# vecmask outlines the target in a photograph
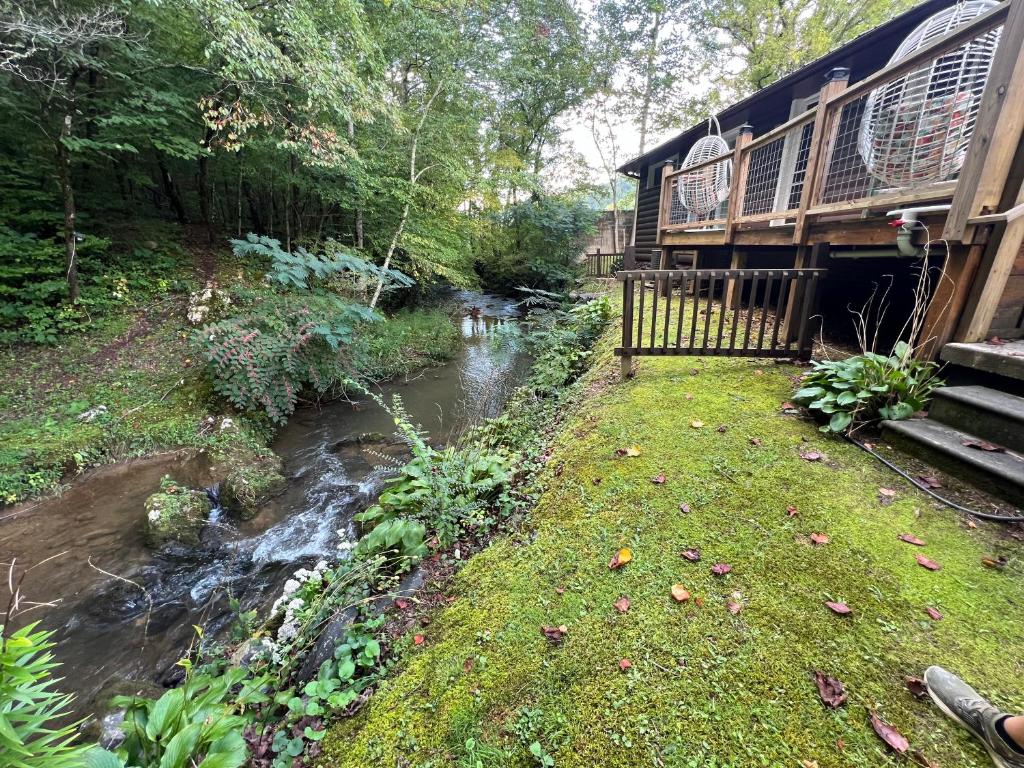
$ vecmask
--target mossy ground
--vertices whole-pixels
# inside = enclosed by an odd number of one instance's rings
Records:
[[[988,766],[986,754],[927,701],[915,700],[903,682],[936,662],[958,672],[1005,708],[1024,712],[1024,567],[1020,546],[994,524],[969,528],[956,512],[938,505],[853,446],[821,434],[814,423],[780,412],[800,368],[744,359],[642,358],[634,379],[618,384],[611,350],[618,331],[613,325],[599,346],[597,366],[580,384],[583,397],[554,446],[543,493],[525,528],[500,539],[468,562],[453,582],[454,601],[420,630],[424,644],[408,643],[401,672],[384,684],[358,715],[336,725],[324,742],[321,766],[537,765],[528,748],[535,740],[560,766],[801,766],[877,766],[907,763],[889,752],[870,728],[867,707],[895,725],[926,758],[941,766]],[[815,669],[842,680],[850,700],[835,712],[821,705],[813,680]],[[560,646],[545,640],[539,627],[565,624],[569,630]],[[617,571],[607,565],[619,547],[631,547],[634,561]],[[704,604],[673,602],[672,584],[682,583]],[[980,559],[989,552],[1010,558],[1004,571],[984,568]],[[823,605],[828,600],[847,602],[853,615],[836,616]],[[702,562],[688,563],[679,553],[694,546],[703,550]],[[905,532],[923,538],[928,545],[919,549],[896,539]],[[920,553],[942,564],[939,571],[925,570],[914,559]],[[727,577],[710,574],[716,561],[733,566]],[[637,445],[638,457],[616,457],[616,449]],[[807,536],[826,532],[831,542],[814,547]],[[632,603],[626,614],[612,606],[624,594]],[[892,504],[881,504],[882,487],[897,491]],[[813,463],[798,455],[812,449],[825,455]],[[939,622],[925,615],[929,605],[945,614]],[[726,608],[731,598],[744,606],[736,616]],[[663,471],[665,484],[650,482]],[[623,657],[633,668],[620,672]]]

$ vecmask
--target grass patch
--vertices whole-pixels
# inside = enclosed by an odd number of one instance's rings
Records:
[[[816,760],[820,767],[897,765],[870,728],[865,708],[873,708],[938,765],[989,766],[986,754],[930,704],[912,698],[903,681],[937,662],[958,672],[1005,708],[1024,711],[1023,572],[1020,547],[993,524],[969,530],[955,512],[936,504],[856,448],[820,433],[814,423],[780,412],[800,369],[744,359],[643,359],[633,381],[608,384],[618,363],[610,353],[619,332],[613,325],[599,345],[597,366],[579,385],[585,396],[553,445],[544,491],[526,529],[499,539],[460,570],[452,589],[457,598],[422,629],[423,646],[409,644],[402,673],[387,681],[359,714],[334,726],[324,743],[323,766],[475,764],[473,757],[486,749],[488,766],[541,765],[546,755],[558,766],[788,766]],[[836,712],[821,705],[813,681],[814,669],[843,680],[851,696]],[[607,561],[623,545],[633,549],[633,563],[611,571]],[[545,640],[539,627],[565,624],[569,630],[560,646]],[[683,583],[704,605],[672,601],[672,584]],[[989,552],[1010,558],[1004,571],[985,569],[979,560]],[[848,618],[831,614],[825,600],[846,601],[854,610]],[[942,571],[930,572],[914,562],[920,552],[942,564]],[[922,551],[896,539],[906,532],[928,542]],[[733,572],[721,578],[710,574],[713,562],[729,562]],[[687,563],[680,551],[700,547],[702,562]],[[615,449],[639,445],[640,456],[617,458]],[[807,537],[816,532],[829,534],[830,543],[813,547]],[[881,486],[898,492],[890,505],[879,502]],[[625,594],[632,604],[625,614],[612,605]],[[814,449],[824,460],[810,463],[798,454]],[[931,605],[946,617],[934,622],[924,612]],[[736,616],[726,608],[731,599],[744,606]],[[624,657],[633,664],[625,673],[618,666]],[[650,482],[663,471],[665,484]]]
[[[362,325],[350,351],[353,366],[363,376],[376,382],[403,376],[425,365],[440,363],[452,358],[458,349],[461,341],[460,333],[452,321],[450,309],[437,308],[400,312],[383,322],[370,323]]]

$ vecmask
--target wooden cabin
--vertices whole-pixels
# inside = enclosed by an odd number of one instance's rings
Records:
[[[850,327],[850,315],[880,283],[891,280],[890,300],[905,301],[926,254],[933,274],[929,311],[919,340],[933,356],[948,342],[1024,337],[1024,145],[1024,0],[1005,0],[922,44],[894,64],[886,63],[921,22],[954,5],[950,0],[930,0],[725,109],[716,116],[729,150],[697,165],[681,167],[693,143],[710,131],[708,122],[698,123],[618,169],[639,182],[632,246],[627,251],[625,269],[804,267],[827,268],[818,294],[828,333]],[[866,164],[862,125],[873,98],[902,86],[916,69],[942,65],[961,47],[987,40],[996,50],[980,84],[981,106],[966,135],[966,147],[938,179],[894,181]],[[697,215],[680,203],[679,180],[710,172],[731,161],[727,198],[716,209]],[[962,94],[928,92],[929,105]],[[955,106],[938,114],[956,120]],[[919,222],[900,228],[896,221]]]

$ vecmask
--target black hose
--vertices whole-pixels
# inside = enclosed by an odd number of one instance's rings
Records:
[[[1024,515],[1018,516],[1006,516],[978,511],[958,504],[943,497],[873,450],[847,434],[843,434],[847,440],[865,451],[918,488],[942,503],[957,510],[981,519],[1006,523],[1024,523]]]

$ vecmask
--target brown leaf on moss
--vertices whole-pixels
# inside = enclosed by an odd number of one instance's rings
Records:
[[[619,665],[620,670],[624,672],[630,669],[633,665],[628,658],[624,658],[620,660]]]
[[[690,599],[691,593],[681,584],[676,583],[671,588],[671,594],[674,600],[678,602],[684,602]]]
[[[720,563],[713,564],[711,571],[714,575],[718,576],[722,576],[728,574],[732,569],[731,565],[724,563]]]
[[[977,524],[974,520],[968,519],[966,521],[967,528],[975,529],[977,528]]]
[[[942,613],[935,608],[930,606],[926,608],[926,612],[932,620],[936,621],[940,621],[944,618]]]
[[[695,597],[694,599],[694,603],[698,608],[702,608],[704,605],[704,599],[701,597]]]
[[[464,660],[463,666],[464,672],[470,672],[474,665],[474,657],[470,656]]]
[[[688,401],[692,401],[694,399],[694,395],[691,393],[686,393],[684,398]]]
[[[420,646],[425,642],[425,637],[420,634],[415,634],[413,640],[415,645]]]
[[[905,678],[905,684],[909,692],[914,696],[918,698],[923,698],[928,695],[927,688],[923,680],[916,677],[908,677]]]
[[[703,427],[704,423],[700,420],[692,420],[690,426],[695,429],[699,429]]]
[[[1008,562],[1007,558],[1003,556],[986,555],[981,558],[982,564],[986,567],[996,569],[1001,569],[1005,568]]]
[[[821,701],[830,708],[835,709],[841,706],[847,701],[848,695],[841,681],[835,678],[826,675],[822,672],[815,670],[814,675],[816,684]]]
[[[562,642],[563,639],[568,630],[566,625],[552,626],[542,625],[541,630],[545,637],[550,641],[557,644]]]
[[[830,538],[827,534],[821,533],[811,533],[809,538],[813,544],[818,545],[822,545],[830,543]]]
[[[796,517],[799,513],[795,506],[789,505],[786,509],[787,516],[793,518],[791,517]]]
[[[716,430],[718,433],[722,434],[726,433],[728,429],[727,425],[722,424],[724,425],[719,425]]]
[[[691,510],[690,504],[684,502],[679,504],[679,511],[687,515]]]
[[[406,610],[409,606],[409,600],[400,597],[395,599],[394,603],[396,607],[400,610]]]
[[[936,489],[943,488],[938,478],[933,475],[918,475],[917,478],[919,482],[927,488],[932,489]]]
[[[852,609],[844,603],[840,602],[825,601],[825,605],[835,613],[841,615],[847,615],[851,613]]]
[[[938,563],[922,555],[917,555],[916,560],[919,565],[929,570],[936,571],[940,570],[942,566]]]
[[[897,492],[893,489],[885,488],[879,488],[879,501],[882,506],[889,506],[894,500]]]
[[[762,446],[762,442],[761,438],[754,437],[749,440],[750,444],[756,447]]]
[[[666,476],[664,472],[662,472],[657,475],[651,479],[652,484],[661,485],[666,482]]]
[[[630,548],[620,548],[609,562],[608,569],[617,569],[622,567],[632,560],[632,554]]]
[[[566,590],[566,588],[562,586],[560,586],[555,588],[556,593],[560,595],[564,594]]]
[[[617,611],[624,613],[628,612],[631,606],[631,603],[628,596],[622,596],[613,604]]]
[[[615,455],[619,457],[636,457],[640,455],[640,448],[637,446],[629,446],[624,448],[619,448],[615,450]]]
[[[928,759],[919,749],[911,753],[911,760],[922,768],[939,768],[939,766]]]
[[[869,710],[870,718],[872,727],[876,734],[891,748],[898,753],[902,754],[906,753],[909,748],[909,742],[897,729],[883,721],[874,711]]]
[[[816,462],[821,460],[824,456],[820,452],[811,450],[812,451],[800,451],[799,454],[800,458],[806,461],[811,462]]]
[[[592,479],[592,484],[595,486],[600,485],[602,481],[602,478],[598,477],[596,477]]]
[[[910,534],[902,534],[897,537],[900,541],[917,546],[925,546],[926,542]]]
[[[699,548],[692,548],[686,550],[681,553],[681,556],[685,559],[691,562],[697,562],[701,560],[701,552]]]
[[[739,599],[730,598],[726,604],[728,611],[733,615],[738,615],[742,611],[743,607],[742,603]]]

